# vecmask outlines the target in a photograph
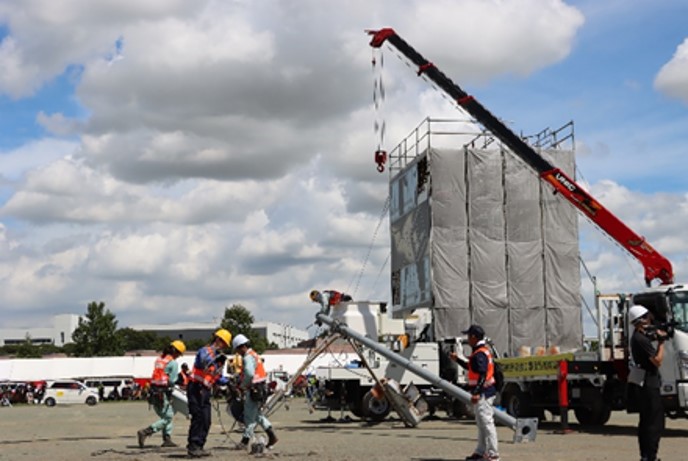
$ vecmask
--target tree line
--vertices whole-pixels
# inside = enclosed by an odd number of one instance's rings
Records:
[[[79,323],[72,335],[72,340],[61,347],[50,344],[33,345],[29,336],[23,343],[15,345],[7,345],[0,347],[0,354],[12,355],[18,358],[37,358],[54,353],[63,353],[71,357],[90,357],[121,356],[128,352],[143,350],[153,350],[160,351],[173,340],[179,338],[161,337],[152,332],[134,330],[127,327],[118,329],[118,322],[114,313],[107,309],[104,302],[94,302],[88,304],[86,314],[79,318]],[[278,349],[277,345],[269,342],[253,329],[254,318],[250,311],[239,303],[226,308],[221,323],[216,327],[228,329],[234,335],[243,334],[250,339],[253,349],[260,353],[268,349]],[[211,341],[211,337],[204,339],[184,340],[188,351],[195,351]]]

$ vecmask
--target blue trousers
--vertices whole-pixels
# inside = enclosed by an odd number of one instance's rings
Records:
[[[265,430],[271,429],[271,423],[262,413],[261,408],[262,404],[254,401],[247,395],[244,404],[244,418],[245,428],[242,437],[250,439],[253,435],[256,425],[260,425]]]
[[[188,443],[187,448],[203,448],[206,442],[208,433],[211,425],[211,404],[210,400],[211,394],[211,390],[199,383],[195,382],[190,382],[187,388],[187,396],[189,412],[191,419],[188,435]]]
[[[149,426],[156,432],[162,431],[164,436],[171,436],[173,428],[173,424],[174,410],[167,395],[162,393],[162,399],[154,404],[153,407],[155,412],[160,419]]]

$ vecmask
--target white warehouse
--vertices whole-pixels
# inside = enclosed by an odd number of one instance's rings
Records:
[[[0,346],[22,344],[29,338],[34,345],[53,344],[60,347],[67,343],[72,342],[72,334],[78,326],[80,316],[72,314],[61,314],[53,317],[52,326],[24,328],[0,329]],[[131,325],[132,330],[153,332],[158,336],[165,336],[175,339],[187,340],[200,339],[206,340],[211,338],[212,334],[219,326],[214,323],[178,323],[176,324],[153,324]],[[274,343],[281,349],[296,347],[301,342],[309,339],[308,332],[288,325],[271,322],[255,322],[253,328],[270,343]]]

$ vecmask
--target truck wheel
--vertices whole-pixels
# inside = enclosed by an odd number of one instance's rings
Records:
[[[530,406],[529,396],[519,389],[515,389],[504,395],[504,402],[503,404],[506,409],[507,413],[516,418],[529,416],[531,411]]]
[[[355,416],[359,418],[364,418],[365,414],[363,410],[363,405],[361,401],[356,402],[352,401],[348,403],[348,405],[349,411]]]
[[[453,418],[460,419],[466,417],[472,417],[473,415],[471,407],[469,405],[458,399],[453,399],[450,408],[450,416],[455,417]]]
[[[607,423],[611,415],[611,407],[600,401],[595,403],[590,407],[580,407],[574,409],[574,414],[579,423],[584,426],[602,426]]]
[[[391,406],[386,398],[378,399],[373,396],[372,392],[368,391],[364,396],[362,402],[362,406],[364,410],[365,416],[375,421],[382,421],[387,417],[391,410]]]

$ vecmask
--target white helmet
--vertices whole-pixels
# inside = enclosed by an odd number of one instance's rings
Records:
[[[245,335],[241,334],[237,334],[232,341],[232,345],[233,349],[236,349],[241,346],[249,343],[249,340]]]
[[[634,305],[629,308],[628,315],[630,323],[634,323],[639,319],[648,313],[648,311],[644,306],[638,305]]]

